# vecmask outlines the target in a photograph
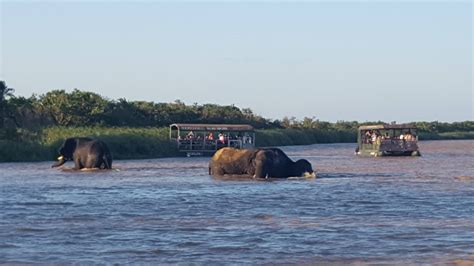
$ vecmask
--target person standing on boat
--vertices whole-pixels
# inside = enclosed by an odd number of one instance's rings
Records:
[[[225,144],[225,138],[224,134],[220,133],[219,132],[218,138],[219,136],[219,142],[222,142],[220,143]]]
[[[214,138],[212,132],[209,132],[207,138],[207,140],[214,140]]]

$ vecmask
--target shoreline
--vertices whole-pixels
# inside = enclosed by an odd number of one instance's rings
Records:
[[[40,145],[42,150],[43,151],[30,153],[29,152],[30,158],[21,160],[21,158],[26,158],[20,155],[14,158],[18,160],[0,160],[0,163],[23,163],[30,162],[34,163],[45,162],[55,162],[57,156],[56,149],[52,149],[52,147],[46,147]],[[180,158],[185,157],[185,153],[179,153],[174,149],[168,150],[168,152],[162,152],[157,156],[142,154],[128,154],[124,157],[122,153],[114,157],[113,148],[111,148],[114,161],[127,160],[143,160],[152,159],[175,158]],[[357,144],[357,142],[347,141],[343,142],[325,142],[311,143],[279,145],[278,144],[265,146],[256,146],[259,147],[276,147],[299,146],[306,146],[318,144]],[[423,139],[419,142],[432,141],[451,141],[474,140],[474,138],[438,138],[434,139]],[[0,158],[5,158],[4,150],[2,149],[2,145],[5,145],[4,140],[0,140]],[[165,141],[169,144],[166,146],[174,146],[174,144],[168,140]],[[23,142],[19,142],[15,145],[22,146]],[[142,143],[142,145],[147,145],[147,143]],[[49,159],[43,156],[47,156],[51,159]],[[113,144],[109,144],[110,147]],[[207,156],[201,156],[204,157],[209,157]]]

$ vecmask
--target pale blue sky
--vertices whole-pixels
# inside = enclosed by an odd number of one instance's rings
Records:
[[[169,102],[179,99],[188,104],[201,103],[233,104],[242,108],[251,108],[256,113],[268,118],[296,117],[300,119],[306,116],[328,121],[347,120],[370,121],[376,120],[391,121],[454,121],[473,120],[472,48],[472,2],[387,2],[375,1],[353,2],[196,2],[160,2],[156,1],[132,2],[9,2],[1,1],[1,13],[1,59],[0,77],[20,95],[42,94],[52,89],[78,89],[93,91],[112,99],[142,100],[160,102]]]

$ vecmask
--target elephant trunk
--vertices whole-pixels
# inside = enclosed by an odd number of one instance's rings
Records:
[[[66,162],[66,158],[65,160],[64,156],[60,156],[59,158],[58,156],[58,161],[51,166],[52,168],[61,166],[62,165]]]

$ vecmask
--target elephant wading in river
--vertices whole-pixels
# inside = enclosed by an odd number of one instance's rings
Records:
[[[107,146],[103,141],[86,138],[67,138],[59,150],[58,162],[57,162],[51,166],[56,167],[63,165],[67,161],[71,160],[74,161],[75,165],[74,169],[78,170],[86,168],[90,169],[94,168],[105,169],[112,169],[112,157],[110,152]]]
[[[217,151],[211,159],[209,166],[209,174],[217,176],[230,175],[239,175],[257,178],[277,178],[300,177],[312,178],[316,177],[311,165],[307,160],[301,159],[295,162],[290,159],[283,151],[277,148],[253,149],[238,149],[226,147]]]

